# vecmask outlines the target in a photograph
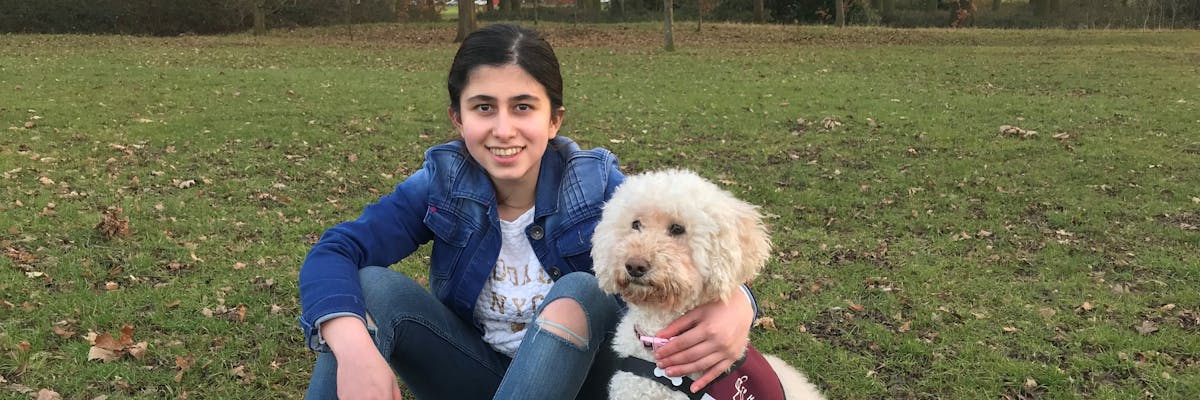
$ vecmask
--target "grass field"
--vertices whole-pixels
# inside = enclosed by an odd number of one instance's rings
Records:
[[[769,323],[752,333],[762,351],[780,354],[809,374],[832,398],[1059,399],[1200,398],[1200,32],[916,30],[728,25],[706,25],[703,34],[681,22],[674,53],[660,51],[659,25],[543,25],[565,68],[567,120],[563,133],[588,146],[614,150],[627,173],[666,167],[694,168],[737,195],[762,206],[774,233],[775,256],[754,287]],[[452,56],[454,25],[446,24],[315,29],[220,37],[0,36],[0,350],[0,398],[30,398],[47,389],[69,398],[300,398],[313,361],[298,328],[297,271],[307,249],[325,229],[358,213],[420,165],[424,148],[454,137],[446,118],[445,76]],[[419,253],[396,267],[420,277],[426,261]],[[95,340],[112,349],[113,361],[88,360]],[[1035,136],[1001,135],[1002,124],[1038,132]]]

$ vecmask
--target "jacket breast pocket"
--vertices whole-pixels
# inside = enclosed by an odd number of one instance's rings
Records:
[[[590,239],[599,220],[594,218],[579,223],[568,229],[558,240],[556,244],[559,254],[564,261],[568,264],[573,271],[592,271],[593,265],[591,254],[592,244]]]
[[[473,228],[459,217],[447,212],[428,211],[424,219],[424,223],[435,235],[434,245],[432,249],[430,270],[431,278],[442,278],[450,276],[457,267],[471,236]]]

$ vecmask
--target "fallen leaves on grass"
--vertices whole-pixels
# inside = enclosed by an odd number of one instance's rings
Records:
[[[48,389],[42,389],[37,392],[36,400],[59,400],[63,397],[58,393],[52,390]]]
[[[131,325],[124,325],[121,330],[120,338],[114,339],[108,332],[97,335],[95,332],[89,332],[85,337],[92,345],[88,354],[88,360],[99,360],[105,362],[114,361],[120,359],[124,354],[128,354],[136,359],[141,359],[145,356],[148,349],[148,345],[145,341],[134,343],[133,338],[134,327]]]
[[[772,331],[777,331],[778,327],[776,326],[775,321],[772,317],[760,317],[755,320],[753,324],[754,327],[758,327],[760,326],[767,330]]]
[[[129,221],[128,217],[122,218],[123,209],[120,207],[107,207],[102,213],[102,220],[97,224],[95,228],[104,238],[109,240],[119,237],[125,237],[129,236]]]
[[[1158,331],[1159,329],[1158,324],[1148,320],[1144,320],[1139,326],[1135,326],[1135,330],[1142,335],[1148,335]]]
[[[240,378],[243,383],[248,384],[255,378],[254,374],[246,369],[244,365],[240,365],[230,369],[229,373],[234,376]]]
[[[999,128],[999,135],[1005,137],[1016,137],[1022,139],[1028,139],[1036,137],[1039,134],[1035,131],[1023,129],[1012,125],[1001,125]]]
[[[209,318],[221,317],[236,322],[244,322],[247,312],[247,307],[243,304],[230,308],[222,304],[213,309],[206,307],[201,310],[202,315]]]
[[[181,382],[184,372],[188,371],[194,363],[195,359],[190,353],[187,357],[177,356],[175,362],[177,368],[177,372],[174,378],[175,383]]]

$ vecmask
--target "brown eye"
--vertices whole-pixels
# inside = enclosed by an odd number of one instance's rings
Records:
[[[670,235],[674,236],[678,236],[682,235],[686,233],[686,231],[684,227],[678,224],[670,224],[669,231]]]
[[[639,231],[641,230],[641,225],[640,220],[634,220],[632,223],[632,229]]]

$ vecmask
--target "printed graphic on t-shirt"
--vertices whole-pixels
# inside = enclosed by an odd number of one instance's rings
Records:
[[[524,335],[525,330],[553,284],[553,280],[544,271],[525,235],[525,229],[532,221],[533,209],[511,222],[501,221],[503,240],[499,257],[489,279],[485,284],[476,303],[475,316],[484,326],[484,338],[495,350],[510,356],[515,353]]]

